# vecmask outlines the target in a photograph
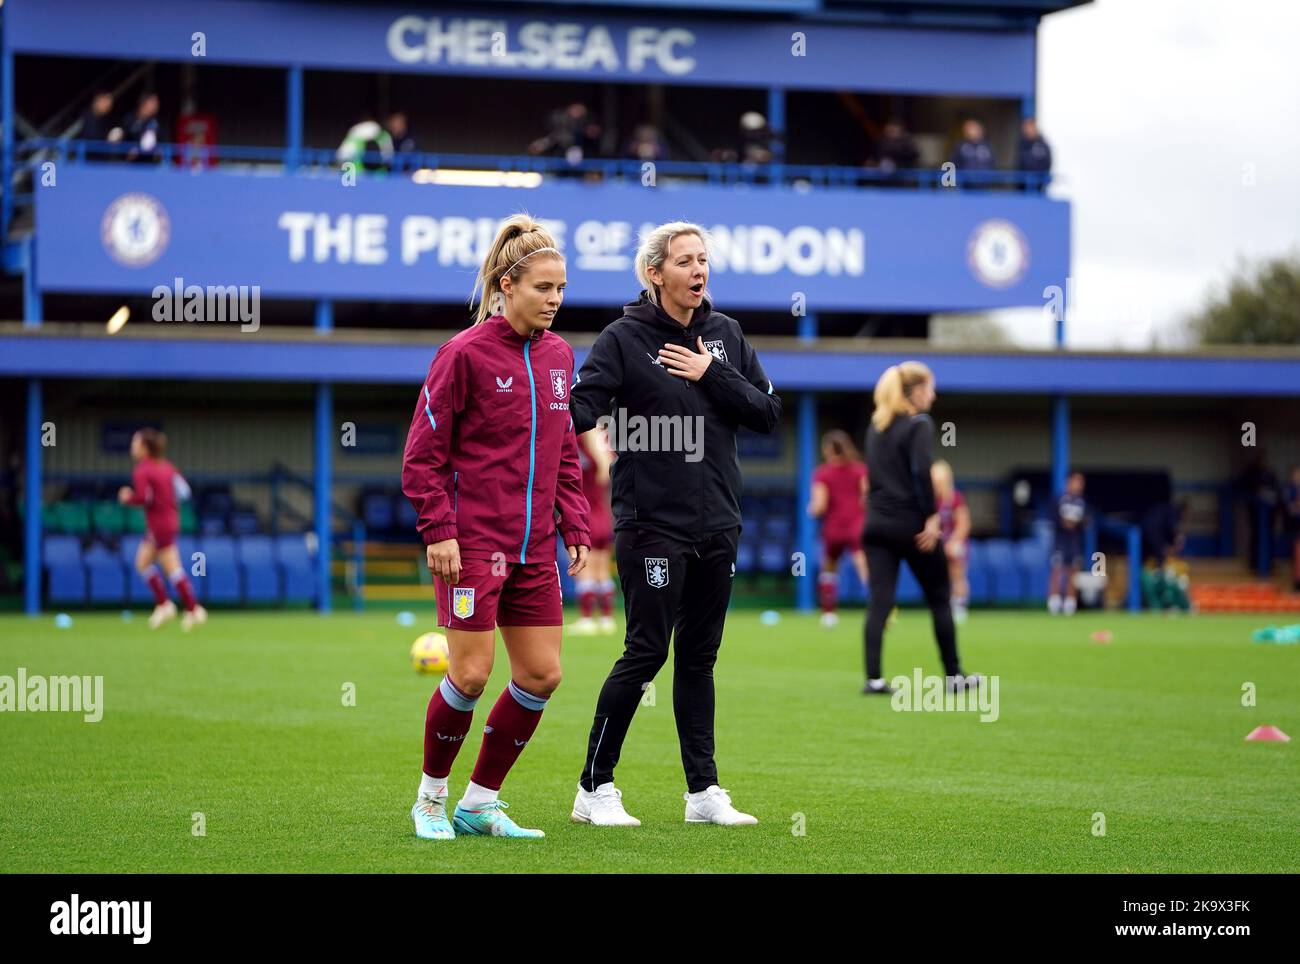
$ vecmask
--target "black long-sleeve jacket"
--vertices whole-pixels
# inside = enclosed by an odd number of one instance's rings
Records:
[[[639,300],[625,306],[624,315],[601,331],[578,373],[571,394],[571,412],[578,434],[592,429],[602,417],[608,417],[612,445],[618,456],[611,470],[611,491],[616,530],[638,528],[655,530],[688,542],[740,524],[741,475],[736,446],[736,430],[742,426],[761,433],[772,433],[779,421],[783,405],[736,320],[716,311],[706,298],[685,327],[670,317],[641,293]],[[672,374],[658,363],[658,349],[671,342],[698,351],[697,336],[714,357],[698,383]]]
[[[865,451],[869,474],[868,525],[908,527],[912,531],[919,531],[927,518],[936,511],[931,471],[933,421],[927,414],[897,415],[884,432],[878,432],[873,423],[868,430]]]

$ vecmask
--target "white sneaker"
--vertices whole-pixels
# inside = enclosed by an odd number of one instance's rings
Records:
[[[968,610],[963,606],[954,605],[952,608],[952,614],[954,623],[959,625],[965,623],[968,617]]]
[[[615,622],[612,617],[607,616],[603,616],[599,618],[598,627],[600,634],[613,634],[616,630]]]
[[[686,793],[685,822],[690,823],[711,823],[724,826],[757,825],[758,821],[754,816],[737,811],[732,804],[728,792],[716,785],[712,785],[707,790],[697,794]]]
[[[641,826],[641,821],[627,813],[621,801],[621,793],[611,781],[597,787],[594,792],[588,792],[579,785],[571,816],[573,822],[590,824],[596,826]]]
[[[1060,613],[1062,609],[1062,596],[1054,594],[1048,597],[1048,609],[1051,614],[1055,615]]]
[[[571,632],[575,635],[595,635],[597,631],[597,627],[595,621],[590,617],[581,617],[572,625]]]
[[[148,620],[148,625],[150,629],[157,629],[164,623],[176,617],[177,613],[177,607],[173,601],[167,600],[166,602],[155,607]]]
[[[1071,596],[1067,596],[1063,601],[1062,611],[1066,616],[1070,616],[1075,613],[1077,606],[1077,601],[1075,597]]]
[[[194,610],[185,612],[182,616],[181,621],[181,627],[183,631],[188,632],[195,626],[201,625],[205,623],[207,619],[207,612],[205,608],[196,604]]]
[[[838,614],[834,612],[822,612],[820,619],[820,623],[823,628],[832,628],[836,626],[838,622]]]

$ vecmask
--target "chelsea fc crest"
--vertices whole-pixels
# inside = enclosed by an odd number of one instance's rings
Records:
[[[105,210],[100,222],[100,239],[107,253],[118,262],[129,267],[142,267],[152,263],[160,257],[169,242],[171,226],[167,211],[156,198],[146,193],[129,193],[117,197]]]
[[[1022,280],[1028,268],[1030,259],[1029,245],[1024,235],[1016,225],[1006,220],[992,219],[983,222],[974,229],[967,243],[967,258],[970,269],[977,280],[988,287],[998,289],[1010,287]]]
[[[454,615],[461,619],[469,619],[473,615],[475,606],[474,599],[475,588],[453,587],[452,607]]]
[[[645,557],[645,566],[647,583],[652,587],[657,589],[665,587],[669,581],[668,560],[663,557]]]
[[[568,380],[567,373],[563,370],[549,370],[551,385],[555,398],[562,400],[567,397],[568,387]]]
[[[725,362],[730,362],[725,349],[723,340],[719,339],[720,340],[704,341],[704,347],[713,357]]]

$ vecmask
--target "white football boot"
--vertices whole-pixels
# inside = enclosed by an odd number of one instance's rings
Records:
[[[183,631],[188,632],[194,627],[205,623],[207,619],[207,612],[205,608],[196,604],[195,608],[191,611],[186,611],[181,618],[181,627]]]
[[[724,826],[756,825],[758,821],[756,817],[736,810],[732,804],[728,792],[716,785],[712,785],[707,790],[697,794],[686,793],[685,822],[690,823],[711,823]]]
[[[597,787],[594,792],[588,792],[579,785],[571,817],[573,822],[590,824],[596,826],[641,826],[641,821],[627,813],[621,801],[621,793],[611,781]]]
[[[150,629],[157,629],[164,623],[176,617],[177,613],[177,608],[174,602],[169,599],[164,603],[155,607],[148,620],[148,625]]]
[[[597,631],[597,626],[595,620],[590,617],[581,617],[573,623],[570,630],[573,635],[577,635],[586,636],[595,635]]]
[[[820,625],[824,628],[834,628],[838,623],[838,614],[834,612],[823,612],[820,617]]]
[[[601,634],[613,634],[616,630],[615,620],[609,616],[600,616],[598,623],[598,629]]]

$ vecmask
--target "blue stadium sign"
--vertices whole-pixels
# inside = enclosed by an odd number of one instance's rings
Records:
[[[1037,196],[998,192],[834,190],[799,193],[786,190],[548,183],[533,189],[420,185],[401,178],[375,178],[344,188],[337,177],[260,177],[90,165],[67,167],[56,186],[37,188],[37,285],[44,291],[145,293],[185,285],[260,287],[260,297],[431,302],[464,302],[499,220],[522,209],[549,223],[568,259],[569,303],[617,307],[636,294],[633,260],[637,235],[647,226],[678,219],[700,222],[714,234],[712,288],[720,305],[778,310],[962,310],[1043,303],[1044,288],[1065,285],[1068,273],[1069,205]]]
[[[572,15],[505,11],[484,7],[417,9],[356,4],[351,6],[270,0],[195,0],[166,4],[151,0],[61,0],[57,3],[11,0],[5,4],[6,42],[14,53],[192,62],[201,36],[202,62],[270,66],[601,81],[923,93],[1015,98],[1032,96],[1034,85],[1034,35],[1032,31],[913,29],[807,21],[739,20],[689,16],[675,8],[668,17],[647,12]]]

